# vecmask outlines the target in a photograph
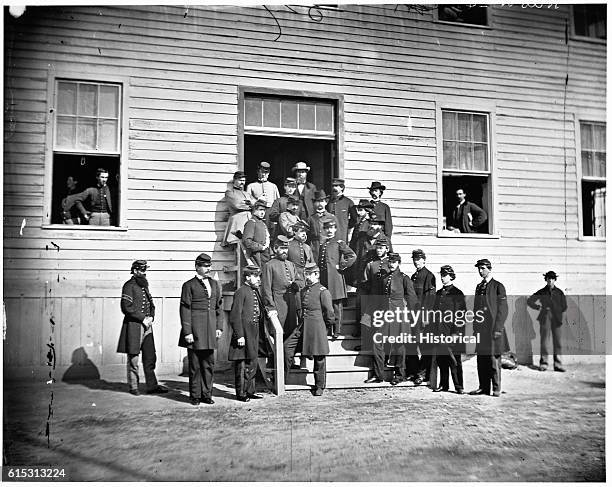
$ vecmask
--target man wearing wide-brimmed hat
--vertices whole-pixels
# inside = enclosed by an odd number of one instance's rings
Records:
[[[317,189],[315,185],[306,180],[310,167],[304,162],[300,161],[293,166],[292,171],[296,180],[297,188],[296,194],[302,203],[300,218],[305,220],[314,213],[314,209],[313,203],[315,192]]]
[[[336,236],[340,239],[348,243],[348,235],[349,229],[354,227],[356,222],[356,216],[353,209],[354,203],[352,200],[344,195],[345,185],[345,180],[337,177],[332,180],[332,193],[325,209],[336,217],[338,224],[337,232]]]
[[[189,368],[189,390],[191,403],[196,406],[203,402],[207,404],[214,404],[212,397],[214,374],[214,354],[218,340],[222,335],[223,325],[222,298],[221,289],[218,281],[210,277],[212,263],[209,254],[203,253],[197,256],[195,263],[196,276],[184,283],[182,287],[179,310],[180,314],[181,328],[179,340],[179,346],[187,349]]]
[[[324,190],[317,190],[314,194],[313,198],[314,208],[314,213],[308,218],[307,222],[309,229],[309,235],[308,242],[312,249],[316,263],[318,260],[318,253],[321,241],[323,237],[323,220],[331,220],[335,221],[337,226],[337,221],[336,217],[326,210],[326,206],[328,198]]]
[[[541,352],[539,370],[546,371],[548,366],[549,346],[550,335],[552,334],[553,350],[554,370],[560,372],[566,372],[561,361],[562,346],[561,337],[562,339],[561,327],[566,320],[567,302],[566,297],[562,290],[556,287],[557,273],[551,270],[543,274],[546,285],[528,298],[527,305],[532,308],[540,311],[538,315],[537,319],[540,324],[540,338]]]
[[[506,352],[507,338],[505,334],[505,323],[508,313],[508,306],[506,292],[504,285],[492,277],[492,263],[486,259],[479,259],[475,265],[477,268],[482,280],[476,287],[474,305],[474,335],[481,337],[476,345],[477,367],[479,382],[478,389],[471,391],[471,395],[490,394],[496,397],[501,396],[501,354]]]
[[[224,246],[235,244],[240,240],[245,224],[250,218],[250,210],[256,199],[249,194],[245,189],[246,177],[244,171],[236,171],[233,176],[232,185],[225,193],[225,198],[230,214],[224,234],[222,244]]]
[[[155,315],[155,308],[146,276],[146,271],[149,267],[146,260],[135,260],[131,267],[132,278],[123,285],[120,305],[124,316],[117,352],[127,354],[127,380],[130,394],[139,395],[139,388],[138,360],[141,350],[144,374],[148,393],[165,393],[168,389],[159,385],[155,374],[156,354],[152,328]]]
[[[386,189],[386,186],[377,181],[373,181],[368,189],[370,193],[373,206],[372,212],[379,218],[384,221],[383,228],[384,233],[388,238],[392,237],[393,226],[390,208],[387,204],[381,201],[383,193]]]

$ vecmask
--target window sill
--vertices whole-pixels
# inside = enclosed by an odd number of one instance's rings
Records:
[[[449,25],[462,26],[472,28],[478,28],[483,29],[490,30],[494,29],[489,25],[473,24],[460,22],[456,22],[441,20],[434,20],[434,23],[444,24]]]
[[[579,241],[598,242],[606,242],[606,237],[586,236],[579,236],[578,239]]]
[[[479,239],[500,239],[502,235],[496,234],[469,233],[457,233],[445,230],[439,230],[437,236],[439,238],[456,238]]]
[[[607,39],[602,39],[594,37],[584,36],[575,35],[571,35],[569,40],[583,42],[587,42],[596,44],[605,45],[607,44]]]
[[[47,225],[42,225],[42,229],[49,230],[68,230],[66,231],[77,230],[82,231],[87,230],[108,232],[112,231],[125,232],[129,229],[126,227],[105,226],[89,225],[75,225],[53,224],[45,224]]]

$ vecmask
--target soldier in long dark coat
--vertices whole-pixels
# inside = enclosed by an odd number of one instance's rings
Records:
[[[317,190],[314,195],[314,212],[307,220],[307,224],[309,229],[308,242],[313,252],[315,261],[318,262],[319,249],[321,242],[324,238],[324,230],[323,225],[324,221],[332,219],[337,222],[337,218],[325,209],[328,198],[324,190]]]
[[[269,260],[270,256],[270,235],[264,218],[266,209],[265,201],[259,199],[253,206],[251,210],[252,218],[245,223],[242,239],[243,244],[247,251],[248,257],[252,259],[258,267]]]
[[[385,304],[383,300],[384,290],[384,278],[389,274],[390,270],[388,256],[388,240],[382,236],[377,239],[375,249],[375,254],[376,258],[368,263],[364,270],[362,279],[359,287],[362,300],[362,312],[371,318],[374,312],[383,309]],[[364,381],[365,383],[380,382],[384,381],[384,348],[379,344],[375,343],[377,332],[383,336],[388,334],[388,324],[384,323],[380,328],[375,328],[370,322],[370,334],[369,338],[372,342],[373,346],[373,354],[374,376]],[[363,323],[364,317],[361,318]]]
[[[306,242],[307,236],[307,226],[304,221],[301,220],[293,225],[294,237],[289,242],[287,260],[293,262],[297,268],[299,274],[303,282],[304,276],[304,269],[307,264],[315,262],[312,250]]]
[[[221,337],[223,326],[222,307],[222,297],[219,283],[209,276],[211,268],[211,257],[203,252],[195,260],[196,276],[183,284],[180,301],[180,310],[181,330],[179,340],[179,346],[187,349],[189,368],[189,387],[191,403],[198,406],[202,402],[209,404],[215,404],[212,398],[214,363],[214,352],[217,347],[217,340]]]
[[[263,266],[262,279],[262,295],[267,314],[277,311],[279,321],[284,331],[284,338],[288,337],[295,328],[297,320],[296,313],[295,295],[303,285],[303,281],[295,265],[287,259],[289,239],[283,235],[279,235],[273,245],[274,257]]]
[[[229,323],[232,335],[227,359],[234,362],[236,397],[238,401],[247,402],[251,399],[259,399],[262,397],[255,394],[255,379],[258,365],[257,361],[261,351],[259,330],[263,326],[265,318],[265,310],[259,290],[261,279],[261,270],[256,266],[246,266],[243,272],[245,283],[235,292],[229,318]]]
[[[319,270],[315,263],[306,265],[305,271],[306,285],[299,293],[298,301],[299,325],[284,343],[285,359],[285,372],[287,377],[290,372],[296,348],[301,345],[302,355],[312,357],[314,361],[314,374],[315,384],[312,391],[315,396],[321,396],[326,386],[326,356],[329,352],[329,346],[325,329],[334,322],[334,314],[330,292],[319,283]]]
[[[417,249],[412,251],[412,258],[416,271],[411,277],[415,291],[419,300],[419,307],[424,309],[424,313],[432,308],[435,297],[436,290],[435,275],[425,267],[426,256],[422,249]],[[431,370],[434,366],[432,360],[434,349],[432,344],[424,343],[419,343],[418,347],[422,356],[419,361],[416,346],[407,347],[407,372],[416,385],[430,380]],[[430,333],[434,332],[433,324],[419,323],[415,327],[416,332]]]
[[[441,314],[436,314],[435,333],[440,336],[455,336],[460,337],[464,336],[466,304],[464,293],[452,284],[456,277],[453,268],[449,265],[443,265],[440,270],[441,281],[443,286],[436,294],[433,310]],[[449,391],[449,369],[455,389],[458,394],[463,394],[464,389],[463,382],[463,373],[461,356],[466,350],[465,344],[461,342],[453,344],[440,343],[435,346],[436,360],[440,373],[440,382],[439,387],[432,388],[434,392]]]
[[[475,265],[477,267],[482,280],[476,287],[474,306],[474,331],[476,335],[480,334],[480,339],[477,343],[476,347],[479,388],[469,393],[473,395],[483,394],[487,395],[491,393],[496,397],[501,396],[501,354],[505,352],[504,346],[507,342],[504,325],[508,314],[508,306],[506,292],[504,285],[493,278],[491,273],[492,267],[491,262],[487,259],[479,259]]]
[[[418,302],[411,279],[400,270],[401,256],[397,253],[389,253],[388,257],[389,273],[384,276],[382,284],[383,288],[384,304],[383,310],[389,310],[394,311],[399,308],[400,309],[416,310]],[[390,383],[394,385],[407,380],[405,366],[405,344],[401,343],[396,343],[389,347],[390,362],[394,369],[394,377]],[[402,320],[399,322],[395,320],[389,324],[389,336],[401,337],[403,333],[411,333],[411,323],[407,320]],[[376,352],[379,355],[378,360],[384,360],[384,346],[375,343],[376,347]]]
[[[338,338],[342,321],[343,307],[343,300],[347,298],[346,284],[343,273],[348,268],[354,264],[356,256],[352,249],[347,245],[345,241],[336,238],[337,226],[336,220],[332,219],[328,219],[323,222],[324,232],[324,238],[319,249],[318,264],[320,270],[321,284],[326,287],[331,293],[335,319],[331,336],[333,341]]]
[[[120,305],[122,313],[125,315],[121,329],[117,352],[127,354],[127,380],[130,394],[139,395],[138,385],[139,383],[138,360],[141,350],[145,379],[148,393],[167,393],[167,388],[159,385],[154,371],[156,363],[156,353],[152,329],[152,325],[155,315],[155,307],[149,289],[146,273],[148,266],[146,260],[135,260],[131,267],[132,278],[123,285]]]
[[[325,209],[336,217],[338,226],[337,235],[339,239],[348,243],[348,235],[349,229],[353,228],[356,222],[353,208],[354,204],[352,200],[344,195],[345,185],[345,179],[335,178],[332,181],[332,194]]]
[[[393,231],[393,226],[390,208],[387,204],[381,201],[383,193],[387,188],[378,181],[374,181],[368,189],[372,198],[371,201],[373,205],[372,211],[378,218],[384,220],[383,229],[386,236],[391,239]]]

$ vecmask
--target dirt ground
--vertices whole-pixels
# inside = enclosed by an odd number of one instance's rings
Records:
[[[105,481],[605,481],[605,364],[585,364],[568,366],[568,373],[542,372],[523,366],[513,371],[503,371],[503,394],[501,398],[434,393],[424,386],[376,389],[329,390],[321,397],[314,397],[307,391],[292,391],[279,398],[267,393],[262,400],[240,403],[235,401],[229,375],[215,386],[215,405],[194,407],[188,403],[186,377],[160,377],[173,390],[165,396],[130,396],[123,382],[105,380],[68,384],[64,383],[4,382],[4,465],[51,466],[65,468],[66,477],[58,480]],[[475,358],[464,363],[466,390],[476,387]],[[45,434],[52,390],[49,448]]]

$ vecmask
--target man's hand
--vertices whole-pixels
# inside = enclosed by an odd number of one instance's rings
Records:
[[[87,221],[91,220],[90,219],[90,214],[87,213],[83,215],[83,218]]]
[[[493,334],[494,339],[497,339],[501,337],[502,336],[502,332],[500,331],[495,331]]]
[[[241,347],[245,346],[245,338],[243,337],[239,338],[238,337],[237,344],[240,348]]]
[[[278,316],[278,311],[274,309],[267,312],[268,318],[270,318],[270,319],[275,316]]]
[[[143,321],[143,325],[147,328],[152,325],[153,319],[151,316],[146,316]]]
[[[222,334],[222,330],[216,330],[216,337],[217,339],[221,338]]]
[[[190,334],[185,336],[185,340],[187,344],[192,344],[194,343],[194,339],[193,334]]]

